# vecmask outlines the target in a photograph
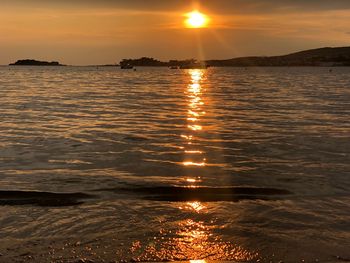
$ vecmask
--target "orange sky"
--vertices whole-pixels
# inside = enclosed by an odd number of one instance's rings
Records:
[[[2,0],[0,12],[0,64],[7,64],[18,59],[29,58],[48,60],[57,60],[66,64],[101,64],[118,62],[122,58],[131,57],[150,56],[165,60],[171,59],[198,58],[215,59],[252,55],[269,55],[282,54],[299,50],[327,46],[345,46],[350,44],[350,1],[312,1],[277,1],[229,0],[203,1],[193,4],[189,1],[173,0],[164,1],[154,0],[143,1],[133,0],[128,1],[108,0],[94,1],[90,0],[60,1],[25,0]],[[211,17],[211,23],[208,29],[188,29],[183,26],[184,14],[192,10],[194,5]]]

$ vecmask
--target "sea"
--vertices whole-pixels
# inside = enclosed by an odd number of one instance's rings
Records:
[[[146,262],[189,261],[199,263],[215,261],[240,262],[350,262],[350,68],[306,67],[257,67],[239,68],[177,69],[140,67],[135,70],[122,70],[116,67],[51,67],[1,66],[0,71],[0,262]]]

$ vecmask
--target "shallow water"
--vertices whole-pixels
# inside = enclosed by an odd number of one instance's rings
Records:
[[[206,70],[171,70],[164,68],[144,68],[132,71],[109,68],[67,67],[0,67],[0,164],[0,261],[73,262],[77,259],[89,259],[96,262],[129,260],[144,261],[189,260],[222,260],[259,262],[339,262],[350,259],[350,115],[350,68],[336,68],[331,72],[326,68],[214,68]]]

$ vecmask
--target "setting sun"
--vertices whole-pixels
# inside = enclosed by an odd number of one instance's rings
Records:
[[[193,11],[187,14],[186,15],[187,18],[185,22],[187,28],[203,28],[207,26],[209,21],[209,19],[207,15],[203,14],[198,11]]]

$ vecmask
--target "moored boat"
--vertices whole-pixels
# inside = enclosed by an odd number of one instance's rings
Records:
[[[122,65],[124,64],[120,65],[120,68],[123,69],[133,69],[134,67],[134,66],[130,64],[128,64]]]

